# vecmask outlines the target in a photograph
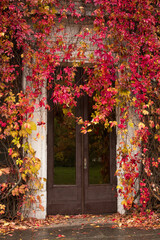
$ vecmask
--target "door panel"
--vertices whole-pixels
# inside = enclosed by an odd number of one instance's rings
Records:
[[[61,214],[100,213],[107,213],[116,212],[116,192],[115,188],[116,184],[116,179],[114,175],[116,168],[115,157],[116,142],[115,131],[109,133],[105,130],[104,130],[100,124],[96,126],[91,134],[81,134],[80,127],[74,121],[63,116],[62,110],[56,109],[55,105],[48,114],[48,172],[47,186],[48,215],[55,214]],[[76,116],[82,116],[86,119],[88,119],[90,115],[90,106],[91,104],[87,96],[83,96],[78,102],[76,109]],[[82,82],[83,69],[79,68],[75,77],[77,82]]]
[[[89,165],[89,184],[106,184],[110,182],[110,143],[109,134],[102,124],[96,124],[92,132],[89,133],[88,142],[88,147]]]
[[[85,204],[84,212],[89,213],[111,213],[116,212],[117,208],[116,189],[116,178],[114,174],[116,170],[116,136],[115,129],[111,132],[109,132],[104,128],[102,124],[96,124],[92,132],[85,135],[83,139],[84,151],[84,158],[87,162],[87,168],[84,168],[85,184],[84,188],[85,190],[85,196],[84,198]],[[83,97],[83,107],[84,119],[90,119],[92,112],[91,107],[93,103],[92,99],[88,99],[87,97]],[[92,178],[97,174],[96,179]]]
[[[47,215],[56,214],[78,214],[82,213],[83,204],[82,197],[82,160],[81,162],[82,156],[82,140],[80,132],[80,126],[76,124],[75,127],[75,136],[71,139],[67,138],[69,133],[67,128],[73,128],[74,124],[71,119],[72,124],[70,123],[66,124],[66,120],[63,115],[59,110],[57,111],[56,107],[52,103],[51,97],[51,93],[52,92],[48,91],[48,101],[52,109],[48,112],[48,116],[47,124],[48,122],[47,133],[47,162],[48,160],[47,169]],[[59,170],[56,165],[61,164],[57,160],[55,156],[57,153],[61,155],[66,156],[65,154],[66,144],[68,148],[69,147],[74,148],[74,154],[70,151],[71,156],[75,155],[75,162],[72,158],[72,164],[70,167],[75,167],[75,179],[72,174],[71,180],[64,180],[63,175],[63,171],[68,167],[65,164],[63,170],[61,169],[62,176],[57,178],[54,175],[54,173],[60,174],[56,171]],[[58,129],[55,130],[55,120],[56,112],[62,114],[61,119],[59,119],[59,124]],[[80,116],[82,107],[81,105],[81,101],[78,101],[76,110],[76,116]],[[64,129],[64,125],[66,125],[65,133],[60,132],[56,137],[56,130],[61,131],[60,130]],[[56,144],[60,144],[59,145],[58,149],[55,148]],[[63,168],[63,162],[61,162],[62,165],[58,167]],[[63,152],[58,150],[63,147]],[[61,133],[63,140],[61,143]],[[66,161],[66,164],[70,162],[70,161]],[[75,137],[75,142],[72,141]],[[69,158],[69,156],[62,159]],[[79,76],[75,76],[79,79]],[[57,120],[59,117],[57,115]]]
[[[110,157],[109,161],[110,163],[109,165],[110,169],[108,172],[107,182],[105,182],[105,181],[101,183],[97,182],[95,183],[91,183],[89,177],[89,155],[87,152],[90,150],[86,149],[86,159],[88,155],[88,157],[87,162],[88,160],[88,168],[84,169],[85,179],[85,210],[83,210],[87,213],[111,213],[116,212],[117,207],[116,192],[116,177],[114,177],[114,174],[116,170],[115,157],[115,146],[116,148],[115,139],[115,133],[113,132],[108,134],[108,137],[110,145],[109,157]],[[89,137],[90,136],[86,136],[86,142],[88,141]],[[102,166],[101,173],[103,173],[103,165],[100,166]],[[100,170],[98,169],[97,173]],[[108,157],[106,160],[108,161]]]
[[[109,140],[110,135],[107,130],[108,129],[105,129],[103,124],[99,123],[95,125],[94,126],[92,132],[89,133],[86,141],[88,141],[87,146],[88,144],[88,149],[86,149],[88,155],[89,169],[89,184],[105,184],[110,183],[110,138]],[[94,104],[92,98],[87,98],[86,96],[84,106],[84,111],[86,120],[91,120],[92,110],[92,105]]]
[[[76,183],[76,122],[74,118],[71,118],[63,114],[62,107],[57,105],[54,108],[54,147],[53,145],[54,153],[54,169],[53,173],[54,181],[54,185],[75,185]]]

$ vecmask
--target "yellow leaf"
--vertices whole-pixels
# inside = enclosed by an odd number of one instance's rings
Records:
[[[62,110],[64,115],[66,115],[67,114],[69,110],[67,108],[63,108]]]
[[[132,144],[133,143],[133,139],[130,139],[130,143]]]
[[[138,128],[140,129],[145,128],[145,124],[141,122],[138,124]]]
[[[54,15],[57,11],[53,6],[52,11],[52,12]]]
[[[21,221],[25,220],[24,219],[24,217],[22,213],[21,215]]]
[[[22,126],[22,130],[26,129],[24,130],[29,134],[31,134],[33,130],[36,130],[37,128],[36,124],[34,124],[36,123],[32,121],[30,122],[24,123]],[[21,134],[23,133],[25,132],[21,132]]]
[[[83,120],[81,119],[79,119],[78,123],[79,125],[83,124]]]
[[[11,131],[11,135],[13,138],[17,136],[18,134],[18,132],[16,131]]]
[[[88,129],[87,132],[92,132],[92,129]]]
[[[126,205],[126,200],[124,200],[120,203],[123,205]]]
[[[26,174],[23,173],[21,176],[24,181],[26,181]]]
[[[133,128],[134,126],[135,125],[131,122],[129,122],[129,126]]]
[[[49,6],[48,5],[44,7],[45,10],[49,10]]]
[[[34,155],[35,153],[34,149],[32,147],[30,143],[28,146],[28,147],[30,154]]]
[[[23,129],[19,131],[19,136],[22,137],[27,137],[27,132]]]
[[[32,132],[32,130],[28,128],[26,128],[26,132],[29,134],[33,133]]]
[[[144,110],[142,111],[144,115],[148,115],[150,113],[146,110]]]
[[[11,156],[13,157],[11,158],[15,158],[19,156],[19,153],[17,152],[13,152]]]
[[[11,224],[9,222],[5,222],[3,225],[3,226],[7,226]]]
[[[123,187],[119,185],[118,184],[116,188],[119,189],[123,189]]]
[[[3,33],[2,31],[0,34],[0,37],[5,35],[4,31]]]
[[[29,123],[31,127],[31,130],[36,130],[37,128],[36,124],[34,124],[36,123],[32,121]]]
[[[19,143],[17,143],[17,147],[20,148],[21,146],[21,144]]]
[[[33,14],[37,13],[36,12],[35,8],[34,10],[33,8],[30,13]]]

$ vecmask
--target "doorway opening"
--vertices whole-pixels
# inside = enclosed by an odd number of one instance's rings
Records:
[[[114,175],[116,168],[116,135],[115,130],[108,132],[102,124],[96,124],[92,132],[85,134],[81,134],[81,126],[76,123],[75,119],[64,115],[61,106],[57,105],[54,106],[52,111],[48,112],[48,151],[47,149],[48,158],[47,197],[48,215],[55,214],[72,214],[91,213],[95,214],[116,212],[117,208],[116,193],[116,178]],[[77,117],[81,116],[85,119],[89,119],[91,113],[92,99],[84,96],[78,100],[77,106],[74,110]],[[80,79],[82,78],[83,70],[82,68],[77,68],[76,76],[75,78]]]

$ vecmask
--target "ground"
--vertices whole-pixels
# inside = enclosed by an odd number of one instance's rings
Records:
[[[58,215],[50,216],[44,220],[39,220],[31,218],[22,220],[18,219],[12,220],[8,220],[0,219],[0,230],[1,236],[6,236],[10,237],[14,234],[14,230],[25,230],[30,231],[28,230],[36,231],[39,229],[46,228],[57,229],[61,229],[60,234],[57,234],[58,238],[65,238],[61,228],[77,226],[84,227],[88,226],[93,229],[99,228],[103,228],[107,224],[107,228],[113,229],[114,228],[122,229],[131,228],[149,230],[153,230],[157,229],[159,232],[156,234],[160,234],[160,214],[150,212],[146,214],[137,213],[133,213],[128,215],[123,216],[119,214],[107,215],[93,215],[89,214],[77,215],[67,215],[61,216],[63,215]],[[0,238],[1,240],[5,238]]]

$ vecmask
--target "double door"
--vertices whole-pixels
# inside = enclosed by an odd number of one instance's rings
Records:
[[[81,133],[81,126],[77,124],[75,118],[70,116],[64,115],[62,108],[56,104],[48,114],[48,157],[47,198],[47,211],[48,215],[57,214],[72,214],[91,213],[95,214],[116,212],[116,178],[114,175],[116,168],[115,154],[116,150],[116,140],[115,131],[109,132],[100,124],[95,125],[92,131],[86,134]],[[77,117],[81,116],[86,120],[90,118],[91,114],[92,99],[88,98],[87,96],[83,96],[78,101],[77,107],[74,110]],[[81,72],[77,71],[77,78],[81,78]]]

